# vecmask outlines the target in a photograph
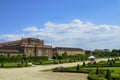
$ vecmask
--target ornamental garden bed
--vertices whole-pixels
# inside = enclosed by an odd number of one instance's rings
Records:
[[[62,67],[59,68],[61,69],[57,69],[57,72],[64,72],[79,73],[85,73],[90,74],[88,76],[88,80],[120,80],[120,60],[114,59],[111,60],[100,62],[93,64],[84,64],[84,67],[83,65],[81,66],[78,64],[77,66],[64,68]]]

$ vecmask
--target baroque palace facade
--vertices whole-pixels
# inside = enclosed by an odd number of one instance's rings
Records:
[[[39,39],[33,38],[23,38],[20,40],[12,41],[8,42],[0,43],[0,55],[5,55],[9,56],[22,55],[23,53],[27,55],[28,56],[48,56],[48,58],[52,58],[53,55],[57,55],[55,54],[57,53],[61,55],[65,53],[63,52],[67,52],[68,55],[83,54],[85,54],[85,51],[79,48],[72,48],[62,47],[58,47],[52,48],[52,46],[50,45],[44,45],[44,41]]]
[[[0,43],[0,54],[3,55],[11,56],[16,55],[22,55],[23,53],[27,55],[27,56],[31,56],[29,55],[34,56],[48,56],[49,58],[52,57],[52,46],[48,45],[44,45],[44,41],[39,39],[33,38],[23,38],[23,39],[15,41],[8,42]]]

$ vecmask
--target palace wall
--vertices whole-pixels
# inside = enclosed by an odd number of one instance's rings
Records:
[[[52,56],[57,54],[61,55],[65,53],[66,51],[68,55],[84,54],[85,54],[85,51],[80,48],[74,48],[62,47],[58,47],[52,48],[52,46],[50,45],[45,45],[43,40],[38,39],[34,38],[21,38],[23,39],[9,42],[0,43],[0,55],[6,55],[11,56],[26,54],[28,56],[49,56],[47,57],[52,58]]]

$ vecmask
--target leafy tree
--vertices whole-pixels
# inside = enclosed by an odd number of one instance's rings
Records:
[[[57,59],[57,56],[53,56],[52,59]]]
[[[65,59],[68,57],[66,50],[62,55],[62,58]]]
[[[70,59],[69,62],[72,62],[72,59]]]
[[[56,64],[56,61],[54,59],[53,63]]]
[[[58,56],[59,61],[60,60],[63,59],[62,56]]]
[[[76,59],[74,59],[74,62],[76,62]]]
[[[25,61],[25,66],[29,65],[28,64],[27,57],[24,53],[22,56],[21,63],[23,65]]]

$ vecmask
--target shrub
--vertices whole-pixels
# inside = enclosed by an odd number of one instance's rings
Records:
[[[83,66],[85,66],[85,61],[83,61]]]
[[[105,77],[107,80],[111,80],[111,76],[110,71],[108,68],[105,76]]]
[[[93,74],[95,73],[90,73],[87,78],[89,79],[87,80],[105,80],[104,77],[99,77],[96,75]]]
[[[79,63],[76,68],[77,71],[81,69],[80,68]]]
[[[108,63],[110,61],[108,58]]]
[[[75,62],[76,62],[75,58],[74,61]]]
[[[97,66],[96,73],[97,76],[99,72],[98,67]]]
[[[99,69],[99,71],[98,76],[101,77],[105,77],[105,74],[103,69]]]
[[[4,63],[2,61],[1,65],[2,69],[4,67]]]
[[[115,60],[111,61],[114,63],[112,64],[115,64]]]
[[[72,63],[72,60],[70,58],[69,62]]]
[[[94,61],[94,64],[96,64],[96,61]]]
[[[112,66],[112,61],[110,61],[109,65]]]

